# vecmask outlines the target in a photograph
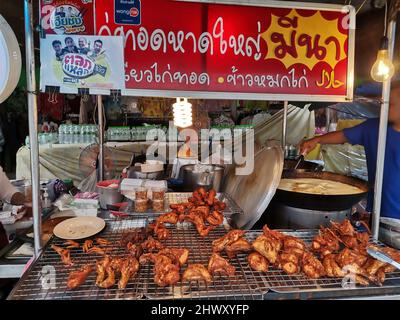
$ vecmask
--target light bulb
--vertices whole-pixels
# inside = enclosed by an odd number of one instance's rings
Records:
[[[192,124],[192,105],[188,102],[186,98],[180,99],[178,97],[176,103],[173,104],[173,108],[174,124],[177,127],[183,128],[190,127]]]
[[[383,37],[381,41],[381,45],[380,49],[377,54],[377,58],[371,69],[371,76],[373,80],[379,82],[383,82],[389,79],[394,75],[395,69],[393,63],[389,57],[388,50],[388,41],[387,37]]]

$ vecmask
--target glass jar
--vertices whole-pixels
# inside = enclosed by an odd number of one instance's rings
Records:
[[[164,200],[165,196],[165,189],[161,188],[152,188],[152,199],[155,200]]]
[[[147,195],[147,189],[143,187],[140,187],[135,189],[135,199],[138,200],[146,200],[146,202],[148,198]]]
[[[142,213],[147,211],[148,209],[148,203],[147,199],[145,200],[136,199],[135,202],[135,212],[140,212]]]

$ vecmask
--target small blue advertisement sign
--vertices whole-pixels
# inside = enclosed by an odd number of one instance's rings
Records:
[[[114,6],[115,22],[116,24],[139,25],[141,24],[141,0],[114,0],[115,8]]]

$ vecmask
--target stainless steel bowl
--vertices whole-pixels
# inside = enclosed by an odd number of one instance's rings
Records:
[[[218,165],[189,164],[181,167],[181,171],[183,179],[183,187],[185,191],[189,192],[193,191],[199,187],[203,187],[207,190],[212,188],[218,192],[220,192],[222,187],[221,183],[224,176],[224,172],[225,170],[224,166]]]
[[[120,192],[119,188],[110,188],[106,186],[101,186],[100,182],[98,185],[97,183],[97,188],[99,195],[99,197],[100,207],[105,210],[108,209],[108,206],[117,203],[121,202],[123,200],[123,196]]]

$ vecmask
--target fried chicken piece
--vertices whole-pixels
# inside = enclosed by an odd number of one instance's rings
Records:
[[[184,272],[182,277],[182,281],[204,281],[208,284],[212,282],[212,277],[206,267],[201,264],[190,264]]]
[[[96,264],[96,273],[97,271],[96,285],[99,286],[104,281],[106,273],[107,268],[110,266],[111,260],[109,256],[105,256],[103,260],[98,261]]]
[[[94,239],[96,240],[94,241],[98,242],[96,243],[103,246],[107,246],[111,244],[109,240],[108,242],[108,240],[103,238],[98,237]]]
[[[205,219],[209,216],[210,212],[210,208],[207,206],[204,205],[200,206],[195,206],[188,212],[194,212],[194,213],[199,215],[204,219]]]
[[[206,199],[208,194],[207,193],[207,192],[204,187],[200,187],[193,193],[198,193],[201,200],[202,200]]]
[[[105,250],[99,247],[95,246],[92,247],[85,252],[88,254],[98,254],[103,255],[105,254]]]
[[[126,288],[127,284],[131,278],[135,276],[139,270],[139,263],[137,259],[133,257],[129,257],[123,261],[120,271],[121,275],[120,279],[118,283],[118,289],[122,289]]]
[[[170,231],[166,228],[164,224],[157,224],[154,229],[154,232],[158,239],[160,240],[164,240],[170,237]]]
[[[69,249],[78,248],[80,247],[80,244],[72,240],[68,240],[64,242],[65,243],[63,244],[68,246],[65,248]]]
[[[271,264],[274,264],[277,260],[279,251],[281,250],[282,245],[281,241],[280,241],[273,237],[267,237],[265,234],[258,236],[256,240],[254,241],[252,245],[255,251],[256,251],[266,258]]]
[[[210,225],[217,226],[223,224],[224,218],[223,214],[221,212],[214,210],[211,214],[207,216],[206,220]]]
[[[222,202],[224,201],[215,200],[214,203],[214,210],[220,211],[224,211],[226,208],[226,203]]]
[[[164,245],[159,241],[154,239],[153,237],[149,236],[147,240],[142,243],[141,246],[145,252],[153,252],[158,251],[164,248]]]
[[[266,237],[275,239],[276,240],[280,242],[284,242],[283,241],[286,236],[282,233],[278,231],[269,229],[267,225],[264,225],[263,229],[263,233]],[[280,244],[283,245],[283,244],[284,243]]]
[[[59,247],[55,245],[51,245],[51,248],[57,252],[60,256],[63,263],[68,266],[72,266],[73,264],[73,263],[70,256],[70,250]]]
[[[206,203],[210,206],[212,206],[214,203],[216,195],[216,191],[213,189],[211,189],[208,193],[208,194],[204,199]]]
[[[363,285],[369,285],[369,282],[373,282],[374,284],[381,285],[377,276],[373,275],[369,275],[364,268],[360,267],[360,266],[353,262],[344,266],[343,269],[344,271],[353,275],[356,283]]]
[[[342,223],[334,222],[336,221],[331,221],[332,228],[338,232],[341,236],[351,236],[349,237],[355,236],[356,231],[355,230],[351,223],[348,219],[345,219]]]
[[[133,244],[129,242],[126,247],[127,247],[128,254],[133,257],[138,258],[142,255],[143,251],[142,245],[140,244]]]
[[[339,239],[338,238],[333,232],[333,231],[328,228],[321,227],[321,228],[318,235],[314,237],[313,241],[311,246],[313,251],[322,255],[323,256],[339,251],[340,247]]]
[[[194,224],[196,228],[196,229],[200,236],[204,237],[208,235],[210,231],[211,231],[216,227],[214,226],[206,226],[203,218],[199,215],[192,211],[185,217],[185,220],[190,222]]]
[[[212,243],[213,251],[216,252],[220,252],[224,250],[226,246],[227,246],[235,242],[245,235],[245,231],[237,229],[229,231],[225,236],[224,236],[220,238],[213,241]]]
[[[359,252],[348,248],[344,248],[336,257],[336,260],[338,263],[342,268],[347,265],[353,264],[353,263],[361,267],[365,264],[368,258],[366,255],[362,254]]]
[[[70,273],[69,277],[67,281],[67,285],[68,289],[75,289],[82,285],[86,280],[93,270],[93,266],[91,265],[85,265],[79,270]]]
[[[325,269],[326,273],[327,276],[330,277],[341,277],[341,278],[345,276],[345,273],[343,272],[341,267],[337,264],[336,259],[336,255],[334,254],[328,254],[324,256],[323,261],[323,265]]]
[[[84,253],[85,252],[87,253],[89,249],[93,246],[93,240],[86,240],[83,245],[82,248]]]
[[[283,270],[287,275],[298,274],[300,271],[300,258],[299,256],[288,251],[289,252],[284,252],[279,255],[276,261],[277,261],[278,268]]]
[[[174,262],[175,261],[178,261],[179,265],[182,266],[187,262],[189,255],[189,250],[185,248],[165,248],[158,252],[158,254],[162,255],[166,255],[166,256],[175,258]]]
[[[140,243],[146,240],[151,230],[144,227],[140,228],[135,228],[128,230],[123,233],[119,242],[120,246],[122,247],[126,247],[128,243]]]
[[[145,253],[147,254],[142,254],[139,259],[139,261],[140,265],[144,265],[150,263],[150,262],[155,263],[157,254],[149,253]]]
[[[183,204],[170,204],[170,208],[174,211],[170,212],[173,213],[180,215],[178,214],[184,214],[186,209],[186,206]],[[172,218],[170,217],[172,220],[173,218],[172,216]],[[168,212],[167,214],[169,214]]]
[[[249,265],[253,270],[261,272],[267,272],[269,267],[269,263],[267,259],[263,256],[257,252],[253,252],[248,255],[247,260],[249,264]]]
[[[228,258],[232,259],[233,258],[240,252],[248,252],[252,251],[252,247],[250,243],[245,239],[244,238],[240,238],[240,239],[231,244],[226,246],[225,249],[226,255],[227,253]]]
[[[154,281],[158,286],[163,287],[177,283],[180,279],[179,266],[173,262],[171,258],[165,255],[157,254],[155,258],[154,271]]]
[[[358,247],[358,242],[356,236],[342,236],[341,239],[343,243],[346,247],[350,249],[354,249]]]
[[[302,269],[305,274],[308,278],[314,279],[318,279],[326,274],[325,269],[323,265],[313,254],[309,252],[305,252],[302,258]]]
[[[115,272],[120,273],[121,271],[122,266],[124,262],[124,259],[122,258],[112,258],[110,264],[109,264],[110,266]]]
[[[217,253],[213,253],[209,261],[208,268],[208,272],[209,270],[210,274],[221,273],[228,276],[233,276],[235,273],[235,267],[230,264],[229,263],[226,259],[222,257]]]
[[[114,286],[114,285],[116,281],[115,277],[115,273],[111,266],[109,266],[106,268],[106,272],[107,276],[104,281],[101,282],[97,285],[102,288],[106,288],[106,289],[111,287]]]
[[[175,212],[168,212],[170,213],[166,213],[160,216],[156,219],[156,223],[159,224],[163,223],[176,224],[178,223],[178,219],[179,215]],[[184,213],[184,208],[183,211]]]

